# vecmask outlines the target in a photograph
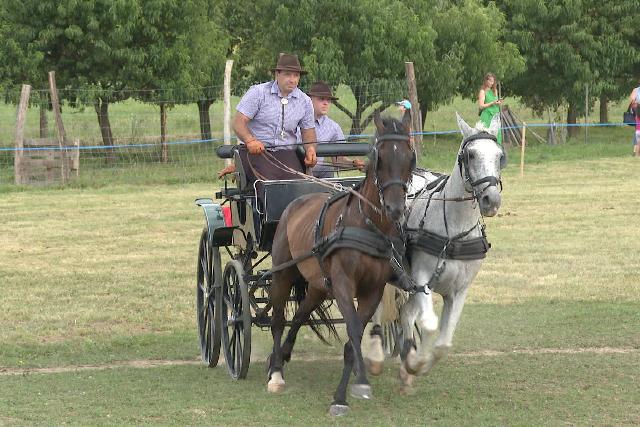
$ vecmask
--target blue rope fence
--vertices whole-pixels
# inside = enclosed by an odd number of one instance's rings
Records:
[[[82,151],[115,149],[113,150],[122,150],[140,148],[149,148],[156,147],[160,144],[156,142],[154,143],[130,144],[106,145],[97,145],[73,147],[74,146],[57,147],[53,146],[45,147],[26,147],[22,148],[8,147],[0,147],[0,152],[31,151],[57,151],[61,150],[70,151],[78,150]],[[578,124],[552,123],[537,123],[527,124],[526,127],[534,128],[545,127],[553,127],[558,128],[567,127],[617,127],[630,125],[630,123],[600,123]],[[167,141],[166,145],[171,146],[190,145],[208,143],[222,143],[224,138],[213,138],[209,139],[200,139],[177,141]],[[459,134],[459,130],[448,130],[444,131],[432,131],[412,132],[413,135],[421,135],[425,136],[440,135],[448,135]],[[358,134],[348,136],[346,140],[350,141],[373,138],[373,134]],[[503,130],[520,129],[526,126],[514,126],[502,127]],[[231,137],[232,141],[237,141],[237,137]],[[320,141],[323,142],[337,142],[335,141]]]

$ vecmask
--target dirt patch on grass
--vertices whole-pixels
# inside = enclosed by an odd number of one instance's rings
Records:
[[[123,368],[135,368],[144,369],[168,366],[202,365],[201,361],[196,359],[190,360],[148,360],[142,359],[116,362],[102,365],[69,365],[57,367],[35,368],[14,368],[0,367],[0,376],[40,374],[50,374]],[[631,348],[595,347],[593,348],[570,348],[566,349],[558,348],[520,349],[505,351],[483,350],[472,352],[452,353],[448,357],[493,357],[522,354],[527,355],[562,354],[580,354],[584,353],[599,354],[627,354],[640,353],[640,349]],[[342,356],[325,356],[321,357],[304,356],[295,359],[300,361],[341,360]],[[221,358],[218,365],[224,367],[225,361]]]

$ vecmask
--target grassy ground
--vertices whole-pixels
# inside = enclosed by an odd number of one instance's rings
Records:
[[[626,154],[630,146],[605,142],[585,145],[575,142],[558,147],[532,146],[523,178],[519,176],[517,152],[512,150],[511,165],[505,170],[503,204],[499,216],[485,221],[493,248],[470,292],[455,341],[453,355],[419,383],[414,397],[399,396],[393,366],[373,382],[375,401],[352,401],[353,413],[344,422],[329,420],[325,414],[340,372],[340,344],[326,347],[304,329],[286,377],[290,388],[283,397],[266,395],[263,362],[269,350],[269,333],[254,329],[252,364],[248,380],[236,383],[229,379],[223,366],[211,370],[192,365],[141,369],[123,368],[50,374],[0,375],[0,424],[170,424],[258,425],[287,423],[399,425],[431,423],[445,425],[632,425],[640,423],[638,364],[640,360],[640,286],[637,248],[640,232],[632,220],[640,208],[634,177],[640,173],[640,162]],[[192,201],[199,196],[211,196],[219,184],[210,182],[173,185],[100,185],[81,188],[44,189],[4,187],[0,195],[0,370],[102,364],[142,359],[196,360],[198,355],[194,307],[195,266],[202,215]],[[447,172],[452,166],[456,142],[435,144],[443,150],[431,160]],[[544,353],[545,349],[560,349],[568,354]],[[597,350],[615,348],[620,354]],[[492,356],[488,351],[507,352]]]

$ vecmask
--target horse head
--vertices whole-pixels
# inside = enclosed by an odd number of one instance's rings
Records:
[[[405,205],[407,190],[416,162],[416,154],[410,141],[409,137],[411,118],[410,112],[406,111],[401,122],[391,118],[381,118],[377,111],[374,115],[374,121],[377,131],[367,172],[367,176],[372,176],[378,191],[381,207],[389,218],[393,221],[400,221],[405,211]]]
[[[506,164],[506,152],[497,142],[496,136],[500,130],[500,120],[499,115],[494,116],[490,126],[486,129],[479,124],[472,128],[456,113],[458,125],[463,135],[463,139],[458,154],[458,164],[460,174],[465,183],[465,190],[472,194],[477,201],[482,216],[495,216],[501,204],[501,170]]]

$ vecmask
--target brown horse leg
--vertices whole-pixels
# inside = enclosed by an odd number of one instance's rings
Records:
[[[351,395],[356,398],[371,399],[371,388],[367,379],[365,366],[361,350],[361,341],[364,328],[363,320],[368,321],[373,314],[382,295],[381,291],[365,298],[358,298],[359,308],[357,313],[349,289],[349,284],[346,280],[338,283],[334,282],[334,295],[346,324],[349,340],[344,349],[344,366],[342,378],[334,395],[334,400],[330,408],[330,415],[344,415],[348,410],[348,405],[346,399],[346,389],[351,371],[355,369],[356,383],[351,386]],[[343,276],[331,275],[334,277],[345,277]],[[375,303],[368,302],[373,300]]]
[[[289,362],[298,332],[301,326],[309,319],[310,315],[326,298],[326,291],[317,288],[311,285],[309,285],[306,296],[298,308],[292,320],[291,325],[286,338],[282,346],[282,357],[284,362]]]
[[[294,267],[278,272],[274,273],[270,293],[270,301],[273,308],[272,313],[271,330],[273,341],[273,348],[272,353],[269,358],[268,379],[268,384],[267,388],[269,392],[280,392],[284,390],[283,365],[281,343],[282,336],[285,324],[285,308],[288,300],[295,275],[300,273]]]
[[[339,416],[346,415],[349,411],[349,406],[346,397],[346,391],[353,365],[354,359],[354,354],[352,350],[351,341],[349,341],[345,344],[343,354],[344,364],[342,376],[339,384],[334,395],[334,400],[330,407],[329,413],[333,416]]]

